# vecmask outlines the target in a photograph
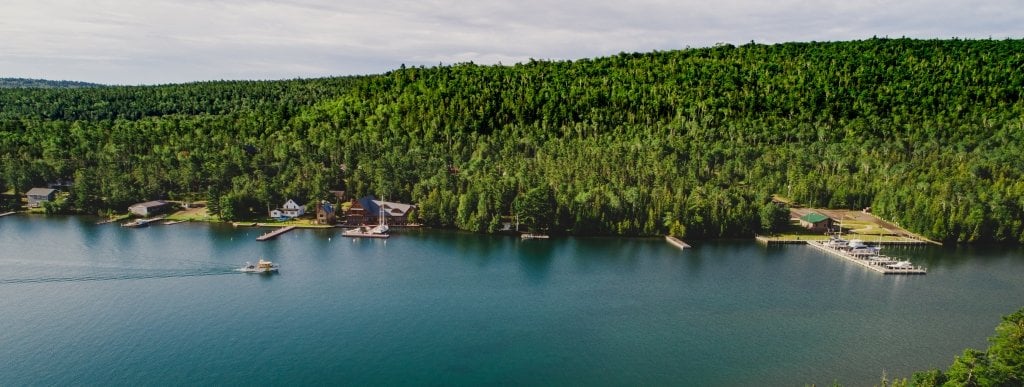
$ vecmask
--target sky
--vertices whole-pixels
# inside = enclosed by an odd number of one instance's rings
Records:
[[[474,0],[470,1],[436,0],[403,1],[305,0],[1,0],[0,5],[0,76],[82,81],[109,84],[157,84],[229,79],[282,79],[382,73],[399,67],[469,62],[508,65],[533,59],[554,60],[600,57],[625,52],[642,52],[711,46],[719,42],[736,44],[850,40],[884,37],[998,39],[1024,37],[1024,4],[1019,0],[641,0],[619,1],[597,0]]]

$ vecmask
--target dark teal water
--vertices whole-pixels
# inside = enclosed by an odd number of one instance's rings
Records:
[[[335,231],[296,230],[268,243],[253,241],[260,231],[191,223],[131,230],[73,217],[48,218],[19,216],[0,218],[0,369],[0,384],[117,385],[241,384],[460,385],[500,384],[587,385],[732,385],[877,384],[882,374],[907,376],[918,368],[945,367],[966,347],[983,348],[1000,317],[1024,306],[1024,254],[1020,249],[911,248],[888,251],[929,266],[929,275],[914,277],[884,276],[802,246],[766,248],[749,241],[706,242],[682,252],[657,239],[568,238],[530,241],[441,231],[412,231],[386,240],[348,240]],[[266,276],[236,273],[232,269],[261,256],[282,264],[280,275]]]

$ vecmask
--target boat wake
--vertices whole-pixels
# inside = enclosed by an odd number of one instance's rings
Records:
[[[158,271],[142,273],[125,273],[93,274],[74,276],[48,277],[24,278],[12,278],[8,279],[0,278],[0,285],[23,284],[48,283],[75,282],[109,281],[154,279],[210,276],[238,274],[238,272],[232,269],[224,269],[220,270],[196,271]]]

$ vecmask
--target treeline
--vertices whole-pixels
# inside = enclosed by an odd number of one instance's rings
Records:
[[[93,87],[99,87],[104,85],[85,82],[61,80],[48,80],[38,79],[16,78],[0,78],[0,88],[70,88]]]
[[[517,215],[531,227],[578,234],[653,235],[667,233],[689,237],[743,236],[775,227],[786,213],[768,201],[773,192],[807,205],[858,209],[871,206],[876,213],[932,238],[948,241],[1024,241],[1024,98],[1024,40],[940,40],[874,39],[850,42],[730,45],[562,62],[533,61],[513,66],[458,65],[432,68],[403,68],[377,76],[269,82],[215,82],[180,85],[62,90],[0,89],[0,146],[4,156],[2,184],[19,190],[59,179],[73,180],[72,203],[85,211],[125,207],[129,202],[160,197],[206,199],[227,219],[254,216],[287,199],[319,200],[335,189],[421,204],[421,219],[429,225],[485,232],[497,230],[504,216]]]

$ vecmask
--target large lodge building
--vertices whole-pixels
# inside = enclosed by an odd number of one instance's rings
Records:
[[[366,196],[357,200],[354,198],[346,216],[346,225],[355,226],[374,224],[378,224],[380,214],[383,213],[386,218],[386,224],[394,226],[401,226],[409,224],[409,215],[415,212],[416,206],[409,204],[381,201],[376,199],[372,196]]]

